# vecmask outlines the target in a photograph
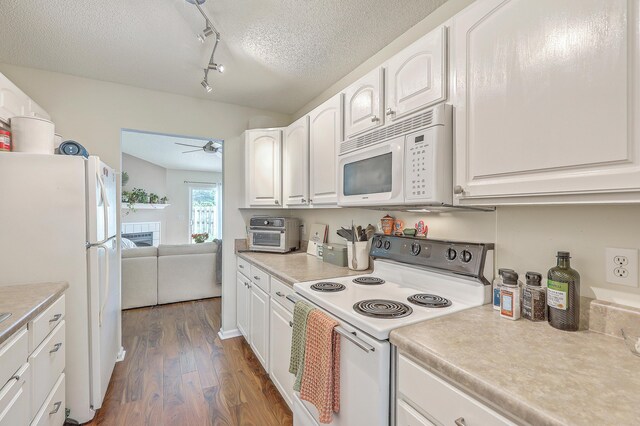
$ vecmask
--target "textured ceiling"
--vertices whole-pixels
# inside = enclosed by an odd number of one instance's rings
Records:
[[[199,86],[211,49],[211,37],[203,46],[195,38],[205,24],[194,6],[183,0],[2,0],[0,10],[2,37],[0,44],[0,62],[60,72],[79,76],[288,113],[294,112],[430,13],[447,0],[208,0],[204,5],[222,36],[222,42],[215,60],[225,65],[225,74],[211,73],[210,82],[214,89],[209,95]]]
[[[192,145],[203,146],[207,140],[185,138],[174,136],[132,131],[122,131],[122,152],[137,157],[167,169],[218,172],[222,172],[222,160],[220,156],[202,151],[182,154],[185,151],[196,149],[175,144],[177,142]]]

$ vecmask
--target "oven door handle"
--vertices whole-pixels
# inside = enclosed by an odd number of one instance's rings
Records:
[[[353,343],[361,349],[368,353],[370,352],[374,352],[375,348],[357,337],[356,332],[350,332],[340,326],[335,326],[334,331],[341,335]],[[301,299],[292,295],[287,295],[286,298],[291,302],[295,303],[303,299]]]

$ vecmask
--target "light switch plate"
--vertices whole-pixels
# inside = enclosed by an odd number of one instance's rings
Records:
[[[638,287],[638,249],[606,248],[605,253],[606,282],[632,287]]]

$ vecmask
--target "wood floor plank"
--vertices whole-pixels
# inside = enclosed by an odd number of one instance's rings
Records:
[[[102,407],[89,425],[120,426],[172,426],[176,425],[197,426],[217,425],[224,426],[250,426],[293,425],[291,412],[248,345],[243,338],[221,340],[218,335],[221,307],[220,298],[123,311],[123,343],[127,352],[126,360],[117,363]]]

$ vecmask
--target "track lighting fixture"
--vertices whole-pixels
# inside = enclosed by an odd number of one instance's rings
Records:
[[[201,83],[201,84],[208,94],[209,93],[212,91],[212,88],[208,83],[206,76],[205,78]]]
[[[206,39],[214,33],[213,29],[211,27],[207,26],[202,32],[202,33],[197,36],[197,39],[202,43],[204,43]]]
[[[208,83],[208,74],[210,70],[214,70],[223,73],[225,68],[224,65],[216,63],[214,59],[217,47],[220,41],[221,37],[220,33],[215,28],[201,6],[206,0],[185,0],[189,3],[194,4],[205,20],[205,29],[196,38],[203,44],[207,38],[215,34],[215,40],[209,61],[204,71],[204,78],[201,83],[204,89],[209,93],[213,90]]]

